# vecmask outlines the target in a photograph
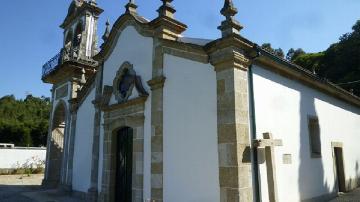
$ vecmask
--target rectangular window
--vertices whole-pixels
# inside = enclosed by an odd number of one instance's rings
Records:
[[[320,132],[320,128],[318,118],[313,116],[309,116],[308,119],[308,123],[309,135],[310,143],[311,157],[314,158],[320,158],[321,156],[321,143]]]

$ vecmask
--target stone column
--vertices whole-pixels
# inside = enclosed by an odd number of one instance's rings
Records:
[[[152,92],[151,97],[152,98],[151,105],[151,124],[152,128],[151,137],[151,198],[157,202],[163,202],[163,88],[166,77],[160,76],[149,81],[148,83],[151,87]]]
[[[71,133],[70,128],[72,128],[73,122],[72,124],[73,115],[71,111],[71,106],[69,106],[66,110],[65,125],[64,132],[63,155],[62,160],[61,179],[60,183],[61,185],[61,189],[65,190],[66,191],[71,191],[72,187],[71,181],[70,183],[69,181],[69,175],[72,175],[69,165],[69,161],[68,161],[70,153],[71,138],[72,134]]]
[[[163,70],[164,66],[163,61],[164,57],[163,50],[161,44],[158,39],[154,39],[154,47],[153,66],[152,73],[153,79],[147,82],[151,89],[151,141],[151,200],[155,200],[157,202],[163,202],[163,92],[164,84],[166,79],[163,75]]]
[[[67,170],[66,183],[66,187],[67,191],[72,191],[72,182],[73,166],[74,146],[76,129],[77,115],[77,100],[75,99],[71,99],[70,101],[69,99],[70,108],[71,124],[68,125],[71,127],[67,127],[70,129],[68,133],[68,139],[69,139],[67,148],[68,152],[67,158],[65,159],[64,159],[67,163]]]
[[[236,47],[238,44],[234,37],[219,40],[213,47],[214,47],[210,52],[210,59],[215,68],[217,81],[217,107],[218,141],[219,167],[220,197],[220,202],[239,202],[237,201],[248,202],[253,201],[252,177],[251,164],[249,121],[248,86],[248,74],[247,69],[249,61],[244,54],[244,51]]]
[[[49,120],[49,124],[47,140],[46,151],[46,161],[44,178],[42,181],[42,186],[46,186],[49,185],[48,180],[50,179],[48,179],[50,156],[51,141],[52,133],[52,125],[54,105],[54,101],[55,97],[54,98],[55,91],[55,87],[53,86],[51,90],[51,105],[52,107],[50,113]]]

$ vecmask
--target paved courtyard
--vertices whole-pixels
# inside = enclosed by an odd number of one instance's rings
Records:
[[[81,200],[70,196],[62,192],[55,190],[46,190],[41,187],[41,183],[44,175],[32,175],[29,177],[25,175],[0,175],[0,202],[77,202]]]
[[[330,201],[331,202],[360,202],[360,188],[357,189],[351,192],[343,194],[339,197],[337,197],[337,198]]]
[[[31,202],[35,201],[31,199],[22,195],[21,193],[28,192],[38,191],[41,190],[41,180],[43,179],[43,175],[31,175],[30,177],[26,177],[21,175],[0,175],[0,201],[3,202]]]
[[[62,192],[55,190],[46,190],[41,187],[41,183],[44,175],[31,175],[30,177],[21,175],[0,175],[0,202],[81,202],[82,200],[72,197]],[[330,201],[331,202],[360,202],[360,188],[348,193],[344,194],[337,198]]]

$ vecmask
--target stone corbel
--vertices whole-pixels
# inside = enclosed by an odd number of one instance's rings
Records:
[[[164,82],[165,84],[166,77],[162,76],[157,76],[159,77],[156,77],[151,80],[150,80],[147,82],[148,84],[151,88],[151,90],[155,90],[161,88],[165,87],[164,86]]]

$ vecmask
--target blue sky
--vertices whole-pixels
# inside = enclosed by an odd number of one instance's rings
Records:
[[[61,49],[62,41],[62,31],[59,27],[65,16],[71,0],[13,0],[2,2],[0,16],[0,47],[0,97],[9,94],[13,94],[18,98],[23,98],[28,92],[36,96],[50,96],[50,85],[41,83],[41,66]],[[286,51],[290,48],[302,48],[307,52],[316,52],[324,50],[332,43],[336,42],[341,35],[351,31],[352,25],[359,19],[360,1],[355,0],[252,0],[233,0],[240,13],[236,17],[245,28],[240,32],[243,36],[259,44],[269,42],[276,48],[280,47]],[[219,12],[223,4],[223,0],[174,0],[173,4],[177,10],[176,18],[189,26],[185,36],[213,39],[220,37],[220,33],[216,28],[223,19]],[[106,11],[100,16],[99,29],[99,35],[102,35],[106,18],[112,23],[124,12],[125,0],[98,0],[98,4]],[[161,0],[135,0],[139,6],[138,12],[149,20],[157,16],[156,10],[159,6]]]

